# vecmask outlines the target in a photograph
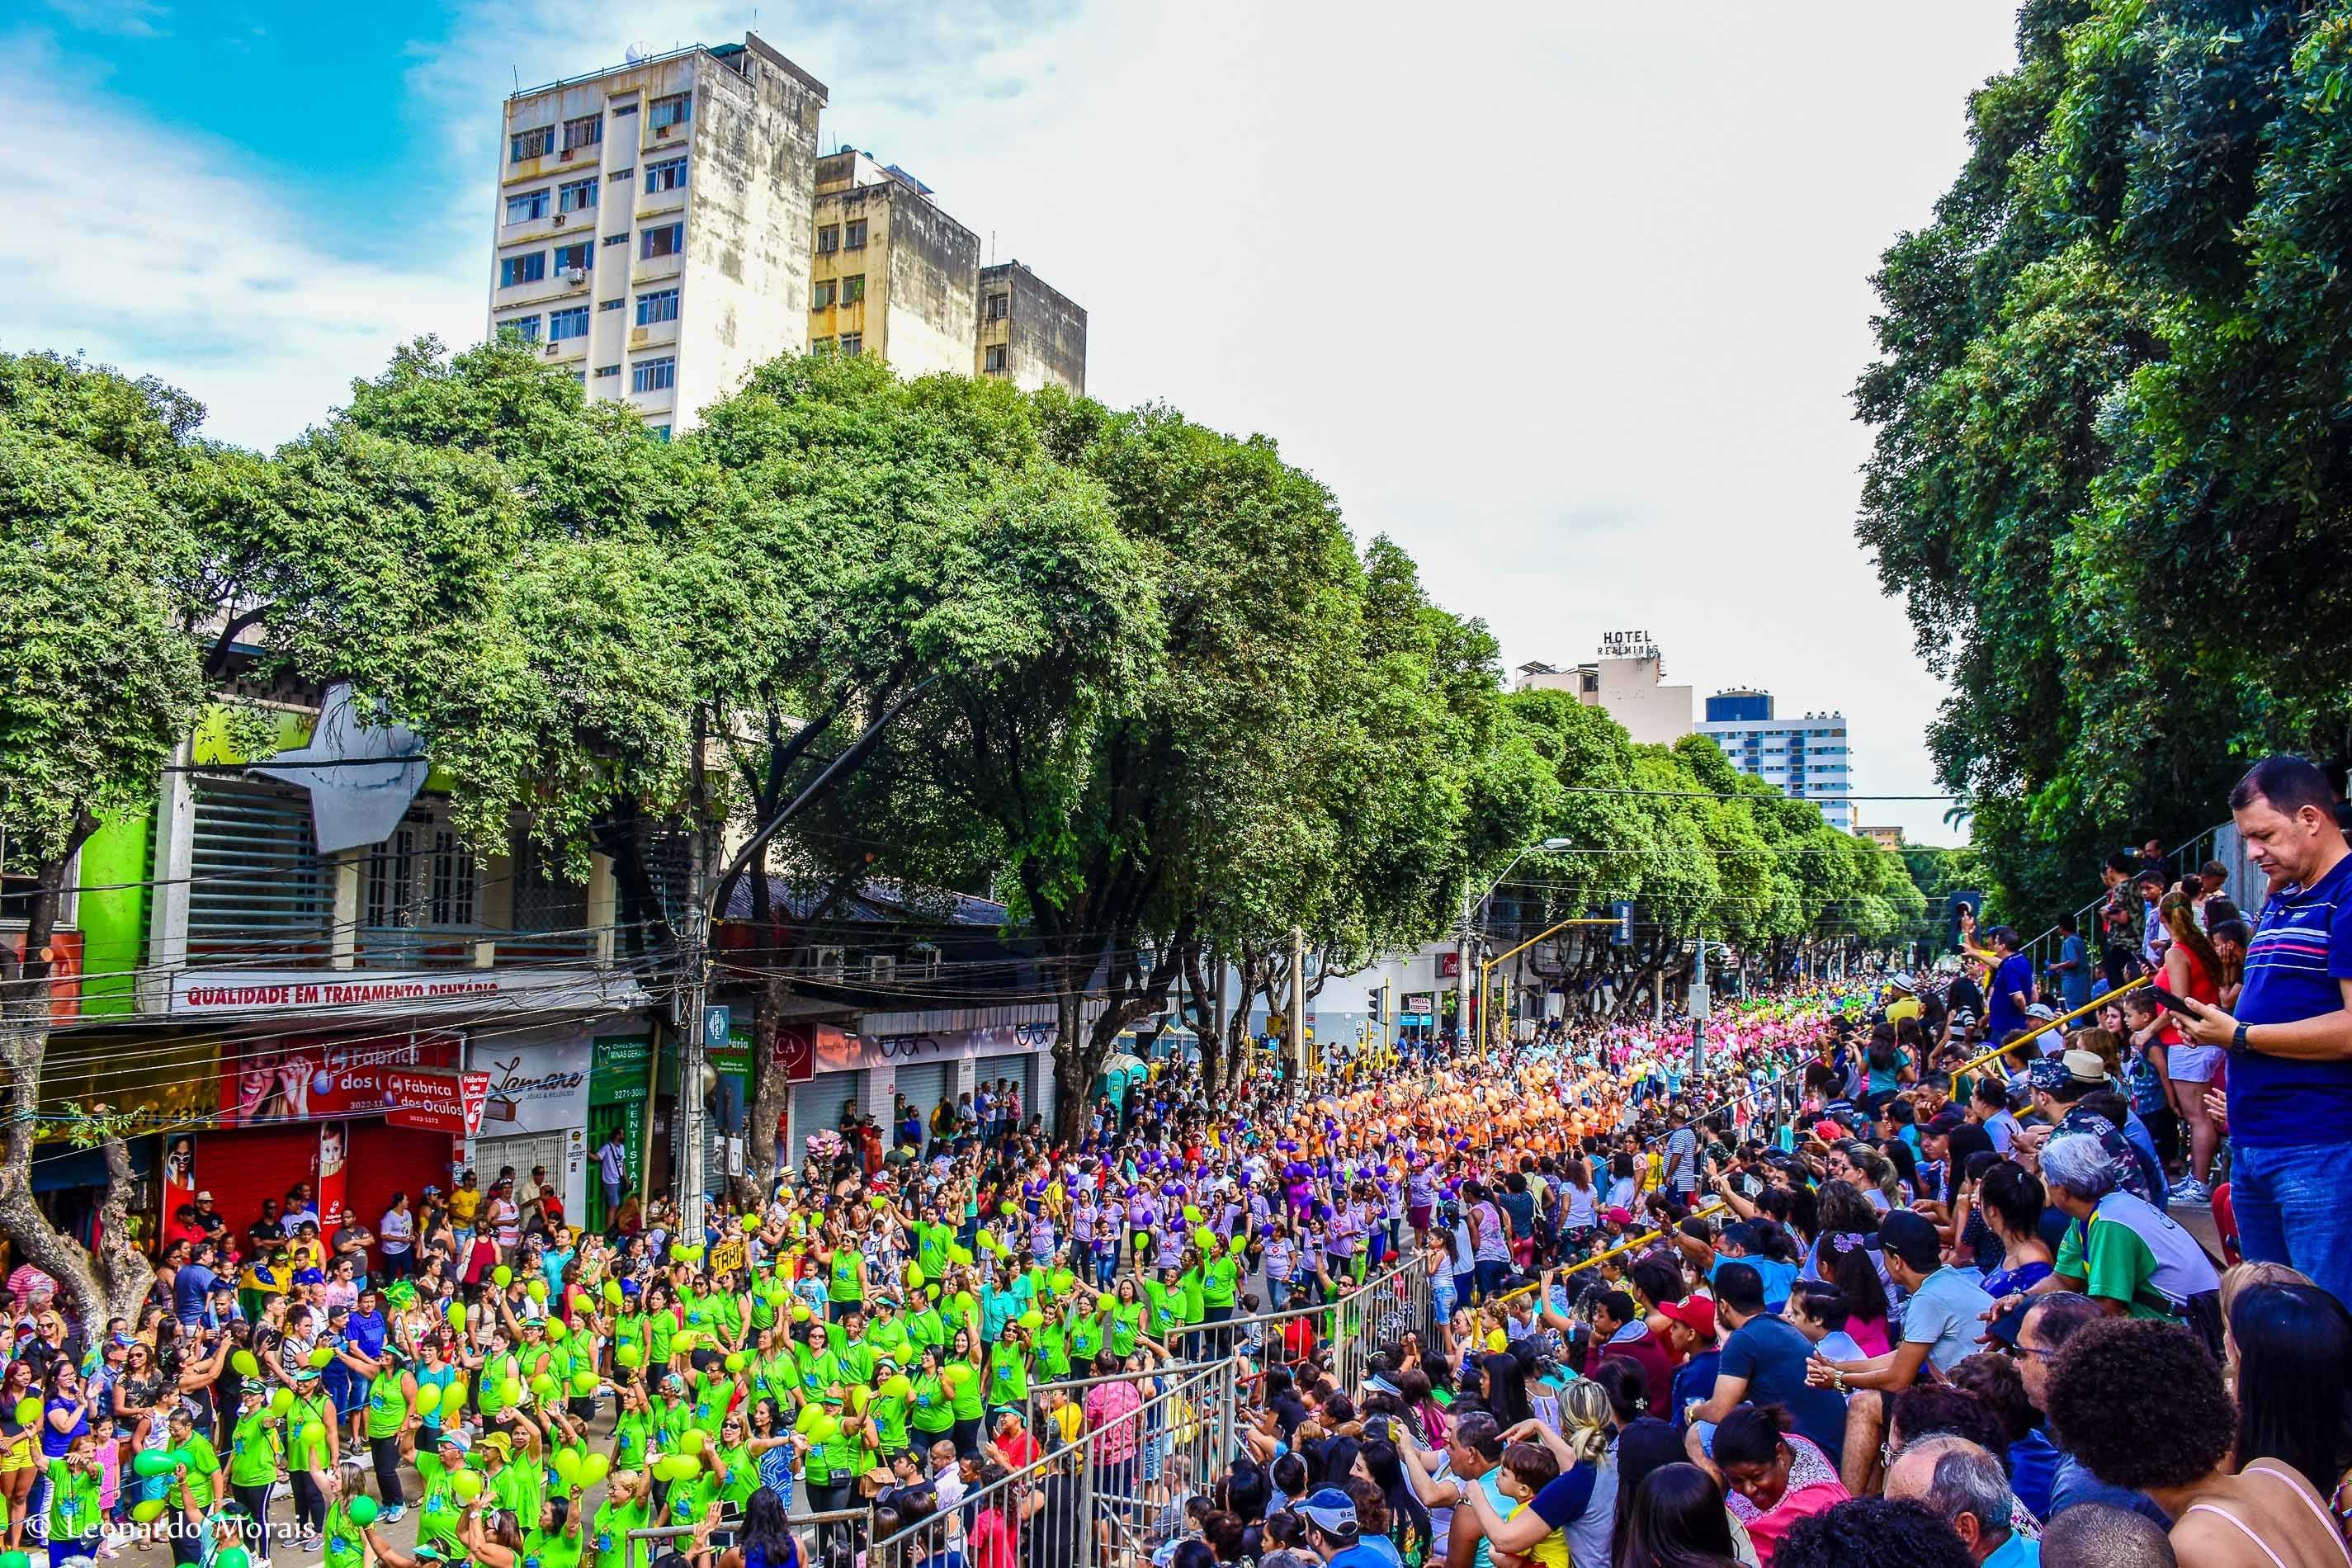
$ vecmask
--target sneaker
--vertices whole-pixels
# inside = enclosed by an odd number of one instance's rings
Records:
[[[312,1532],[304,1534],[298,1542],[298,1550],[306,1555],[322,1551],[324,1539],[318,1533]]]
[[[2210,1202],[2210,1193],[2207,1185],[2191,1177],[2187,1177],[2170,1190],[2169,1196],[2172,1202],[2191,1205],[2205,1205]]]
[[[406,1510],[404,1504],[392,1506],[380,1510],[380,1522],[389,1524],[397,1522],[404,1518]]]

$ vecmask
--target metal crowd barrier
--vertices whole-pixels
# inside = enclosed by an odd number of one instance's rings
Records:
[[[1050,1422],[1039,1436],[1044,1449],[1034,1461],[970,1489],[953,1508],[934,1512],[873,1541],[864,1568],[940,1568],[959,1559],[965,1563],[1016,1563],[1025,1568],[1122,1568],[1145,1561],[1154,1547],[1181,1532],[1183,1500],[1212,1486],[1240,1454],[1243,1370],[1229,1360],[1168,1374],[1092,1380],[1093,1409],[1076,1440],[1066,1444]],[[1137,1384],[1133,1401],[1103,1394],[1109,1384]]]

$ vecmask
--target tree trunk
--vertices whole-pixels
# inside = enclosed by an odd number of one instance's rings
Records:
[[[5,1139],[0,1139],[0,1226],[23,1258],[55,1278],[93,1342],[114,1311],[110,1282],[127,1294],[133,1309],[152,1280],[152,1271],[129,1244],[127,1206],[128,1157],[116,1138],[107,1154],[111,1173],[120,1160],[121,1174],[110,1182],[108,1228],[110,1247],[120,1246],[130,1257],[121,1278],[103,1280],[90,1254],[58,1231],[35,1200],[29,1173],[40,1123],[40,1084],[51,1025],[51,945],[66,874],[74,853],[98,825],[86,812],[62,855],[37,866],[20,957],[0,942],[0,1060],[8,1071]]]
[[[99,1233],[110,1315],[125,1319],[135,1329],[139,1311],[154,1281],[152,1264],[131,1240],[131,1199],[135,1182],[127,1146],[121,1137],[110,1137],[101,1145],[110,1180],[100,1211]]]
[[[759,1184],[761,1203],[772,1192],[779,1171],[779,1127],[789,1108],[790,1086],[775,1060],[774,1042],[781,1022],[783,1001],[790,994],[790,984],[781,973],[770,973],[763,981],[762,1011],[767,1026],[765,1033],[756,1034],[753,1067],[754,1085],[747,1128],[747,1170]]]

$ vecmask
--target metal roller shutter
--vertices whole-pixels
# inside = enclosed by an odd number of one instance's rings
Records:
[[[897,1092],[904,1097],[922,1121],[927,1139],[932,1113],[942,1098],[950,1096],[954,1082],[953,1070],[955,1064],[947,1060],[902,1065],[897,1068]]]
[[[543,1166],[548,1173],[548,1183],[562,1194],[566,1163],[566,1134],[561,1131],[478,1139],[472,1152],[472,1166],[478,1173],[482,1189],[488,1190],[501,1167],[513,1166],[517,1181],[516,1201],[520,1204],[534,1194],[522,1190],[534,1166]]]
[[[1037,1095],[1036,1054],[1024,1054],[977,1058],[974,1064],[974,1089],[984,1082],[994,1091],[998,1079],[1007,1079],[1019,1089],[1022,1122],[1041,1109]]]
[[[820,1074],[793,1088],[789,1118],[789,1163],[796,1168],[807,1158],[806,1139],[817,1131],[839,1131],[845,1103],[854,1106],[863,1102],[864,1079],[863,1071],[843,1071]]]

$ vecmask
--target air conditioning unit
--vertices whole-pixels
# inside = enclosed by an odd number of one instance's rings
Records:
[[[810,951],[812,955],[811,971],[815,977],[821,979],[840,979],[845,964],[845,949],[839,947],[818,947]]]
[[[649,341],[649,329],[645,327],[633,327],[630,331],[628,340],[629,345],[633,347],[640,345]]]
[[[570,286],[578,287],[585,285],[590,279],[587,269],[577,268],[567,268],[564,274],[565,280]]]
[[[562,150],[560,156],[560,161],[572,161],[577,149],[567,147]]]
[[[668,136],[672,128],[668,124],[656,127],[655,133],[657,138],[664,138]]]
[[[546,357],[555,357],[562,352],[560,343],[550,342],[545,345],[543,352]]]
[[[866,977],[870,984],[889,984],[896,976],[896,961],[894,957],[885,954],[869,955],[866,963]]]
[[[562,226],[566,221],[566,216],[563,213],[558,212],[552,216],[551,224],[556,226]]]

